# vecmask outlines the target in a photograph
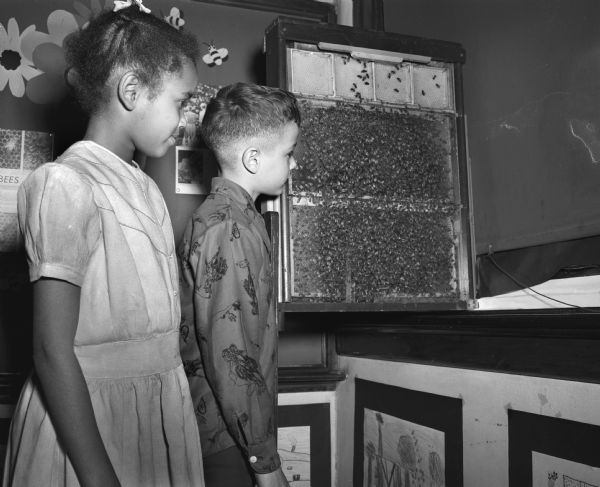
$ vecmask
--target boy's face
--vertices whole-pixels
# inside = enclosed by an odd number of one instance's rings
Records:
[[[261,151],[259,172],[257,174],[260,188],[257,188],[261,194],[273,196],[280,195],[289,176],[289,171],[296,167],[296,162],[293,154],[299,133],[299,126],[294,122],[289,122],[284,127],[281,133],[272,137],[271,141],[264,144],[264,148]]]
[[[137,123],[135,128],[134,141],[136,148],[150,157],[162,157],[167,151],[169,147],[175,144],[177,130],[180,124],[185,123],[183,112],[183,106],[190,97],[197,84],[197,75],[195,67],[191,62],[184,62],[182,72],[165,76],[160,92],[153,95],[146,89],[142,92],[140,102],[136,108],[138,112]]]

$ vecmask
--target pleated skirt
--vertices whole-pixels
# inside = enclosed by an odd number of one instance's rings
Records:
[[[201,447],[189,388],[179,354],[178,335],[176,331],[146,339],[76,347],[75,350],[87,382],[98,427],[110,459],[123,487],[204,487]],[[46,408],[36,377],[32,374],[24,386],[12,420],[3,474],[3,487],[79,487],[79,483],[69,460],[63,452]]]

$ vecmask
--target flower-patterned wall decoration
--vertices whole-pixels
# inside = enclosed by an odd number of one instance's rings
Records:
[[[13,96],[18,97],[22,97],[25,92],[25,80],[29,80],[42,73],[34,67],[32,60],[32,50],[36,47],[34,43],[29,42],[33,36],[29,36],[35,32],[35,25],[30,25],[21,32],[15,18],[10,18],[6,28],[0,23],[0,91],[8,87]]]
[[[13,96],[19,98],[25,95],[35,103],[50,103],[63,96],[66,88],[64,81],[65,59],[63,48],[64,39],[71,33],[87,23],[91,17],[113,7],[113,0],[88,0],[89,4],[79,1],[72,2],[72,11],[61,9],[51,11],[45,22],[47,32],[36,30],[36,25],[30,25],[20,33],[17,18],[9,18],[6,29],[0,22],[0,92],[8,86]],[[228,49],[221,47],[217,49],[212,42],[203,44],[208,45],[208,51],[202,58],[207,65],[220,65],[228,58]],[[165,20],[176,28],[183,28],[184,22],[181,11],[173,6]]]
[[[76,14],[66,10],[58,9],[50,12],[45,20],[46,31],[37,30],[36,24],[29,25],[20,34],[17,18],[13,17],[8,20],[6,29],[0,22],[0,92],[8,86],[13,97],[21,98],[25,95],[35,103],[50,103],[65,93],[64,75],[65,61],[63,47],[64,39],[87,21],[91,15],[99,12],[101,8],[97,1],[93,0],[90,9],[79,1],[73,4]]]
[[[65,110],[61,105],[67,97],[67,89],[64,79],[65,58],[63,48],[64,38],[88,20],[93,13],[98,12],[107,4],[109,0],[83,0],[79,1],[67,0],[4,0],[0,14],[0,107],[0,128],[22,130],[35,130],[47,132],[56,132],[56,127],[68,124],[67,118],[71,118],[79,128],[84,122],[84,118],[80,120],[70,115],[72,110]]]
[[[37,32],[31,35],[36,46],[32,51],[33,61],[36,67],[41,71],[40,75],[35,77],[27,84],[26,93],[30,100],[37,103],[50,103],[64,95],[66,88],[64,80],[65,58],[63,47],[63,43],[66,36],[77,30],[79,26],[75,17],[72,13],[64,10],[55,10],[47,17],[47,33]]]
[[[0,128],[54,132],[65,129],[66,124],[77,128],[68,142],[72,142],[82,135],[81,125],[85,125],[85,117],[77,111],[76,104],[70,99],[64,78],[65,64],[64,41],[69,34],[86,25],[90,18],[114,6],[113,0],[2,0],[2,9],[0,13],[0,110]],[[146,0],[145,4],[159,17],[163,18],[175,28],[184,29],[197,35],[204,57],[210,56],[212,64],[201,64],[211,71],[210,78],[219,77],[230,50],[223,45],[227,40],[226,35],[218,35],[210,28],[209,13],[210,7],[183,0]],[[59,136],[58,149],[65,149],[61,143]],[[65,103],[71,104],[68,110],[63,109]]]

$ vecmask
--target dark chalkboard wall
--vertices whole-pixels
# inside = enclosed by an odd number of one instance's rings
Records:
[[[455,0],[442,2],[433,0],[384,0],[385,30],[459,42],[466,48],[467,56],[464,72],[465,111],[468,118],[468,141],[470,153],[477,253],[486,253],[490,245],[494,251],[510,249],[600,234],[600,2],[592,0]]]

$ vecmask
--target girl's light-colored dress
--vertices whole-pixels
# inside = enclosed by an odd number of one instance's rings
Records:
[[[75,340],[75,350],[87,382],[98,426],[109,456],[124,487],[204,486],[200,443],[188,384],[180,358],[178,337],[180,316],[177,268],[171,224],[163,198],[154,182],[137,167],[129,165],[108,150],[90,141],[73,144],[55,163],[45,164],[30,175],[19,190],[19,222],[25,241],[32,282],[43,276],[64,280],[81,287],[80,315]],[[74,471],[61,449],[34,375],[25,384],[12,421],[3,480],[3,486],[79,486]]]

